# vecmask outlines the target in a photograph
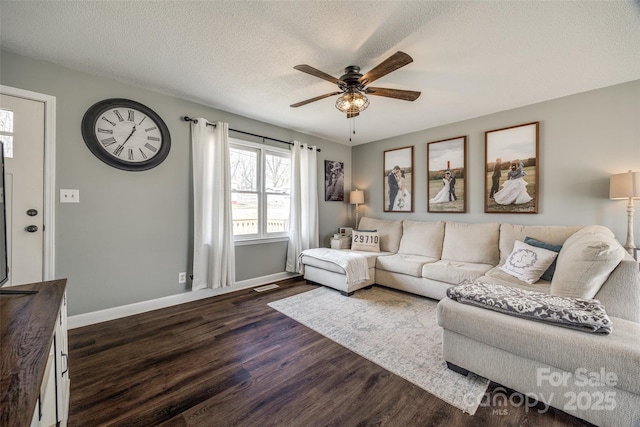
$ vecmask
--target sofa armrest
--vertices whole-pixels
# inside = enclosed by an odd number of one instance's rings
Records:
[[[599,300],[606,308],[608,315],[640,323],[640,270],[637,262],[628,253],[619,264],[612,272],[604,283],[594,298]]]

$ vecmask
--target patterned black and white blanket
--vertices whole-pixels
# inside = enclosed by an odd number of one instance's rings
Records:
[[[563,297],[478,281],[464,281],[460,285],[447,289],[447,296],[455,301],[488,309],[506,314],[537,321],[547,322],[559,326],[599,334],[610,334],[612,330],[612,323],[607,315],[604,307],[598,300]]]

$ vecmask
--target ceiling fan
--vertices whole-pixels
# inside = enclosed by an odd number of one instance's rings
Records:
[[[293,66],[295,69],[336,84],[339,90],[290,105],[290,107],[296,108],[335,95],[341,95],[336,102],[336,108],[346,114],[347,118],[352,118],[357,116],[368,107],[369,102],[365,94],[393,98],[408,101],[414,101],[420,96],[421,92],[368,86],[372,82],[414,61],[408,54],[398,51],[364,75],[360,73],[360,67],[352,65],[345,68],[345,74],[338,79],[306,64]]]

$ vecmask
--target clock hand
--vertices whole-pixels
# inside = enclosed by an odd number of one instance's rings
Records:
[[[128,137],[125,140],[122,144],[123,147],[125,143],[126,145],[126,143],[131,137],[136,130],[136,125],[134,125],[132,130]]]

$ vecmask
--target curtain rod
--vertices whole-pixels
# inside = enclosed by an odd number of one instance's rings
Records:
[[[234,132],[252,136],[260,138],[278,142],[283,143],[290,145],[295,145],[291,142],[277,139],[248,132],[238,130],[229,128],[229,130]],[[184,116],[183,119],[186,122],[192,122],[197,123],[197,119],[190,118],[189,116]],[[215,123],[207,122],[205,125],[215,127],[216,125]],[[316,148],[317,152],[321,152],[321,148]],[[311,150],[314,149],[311,147],[307,147]]]

